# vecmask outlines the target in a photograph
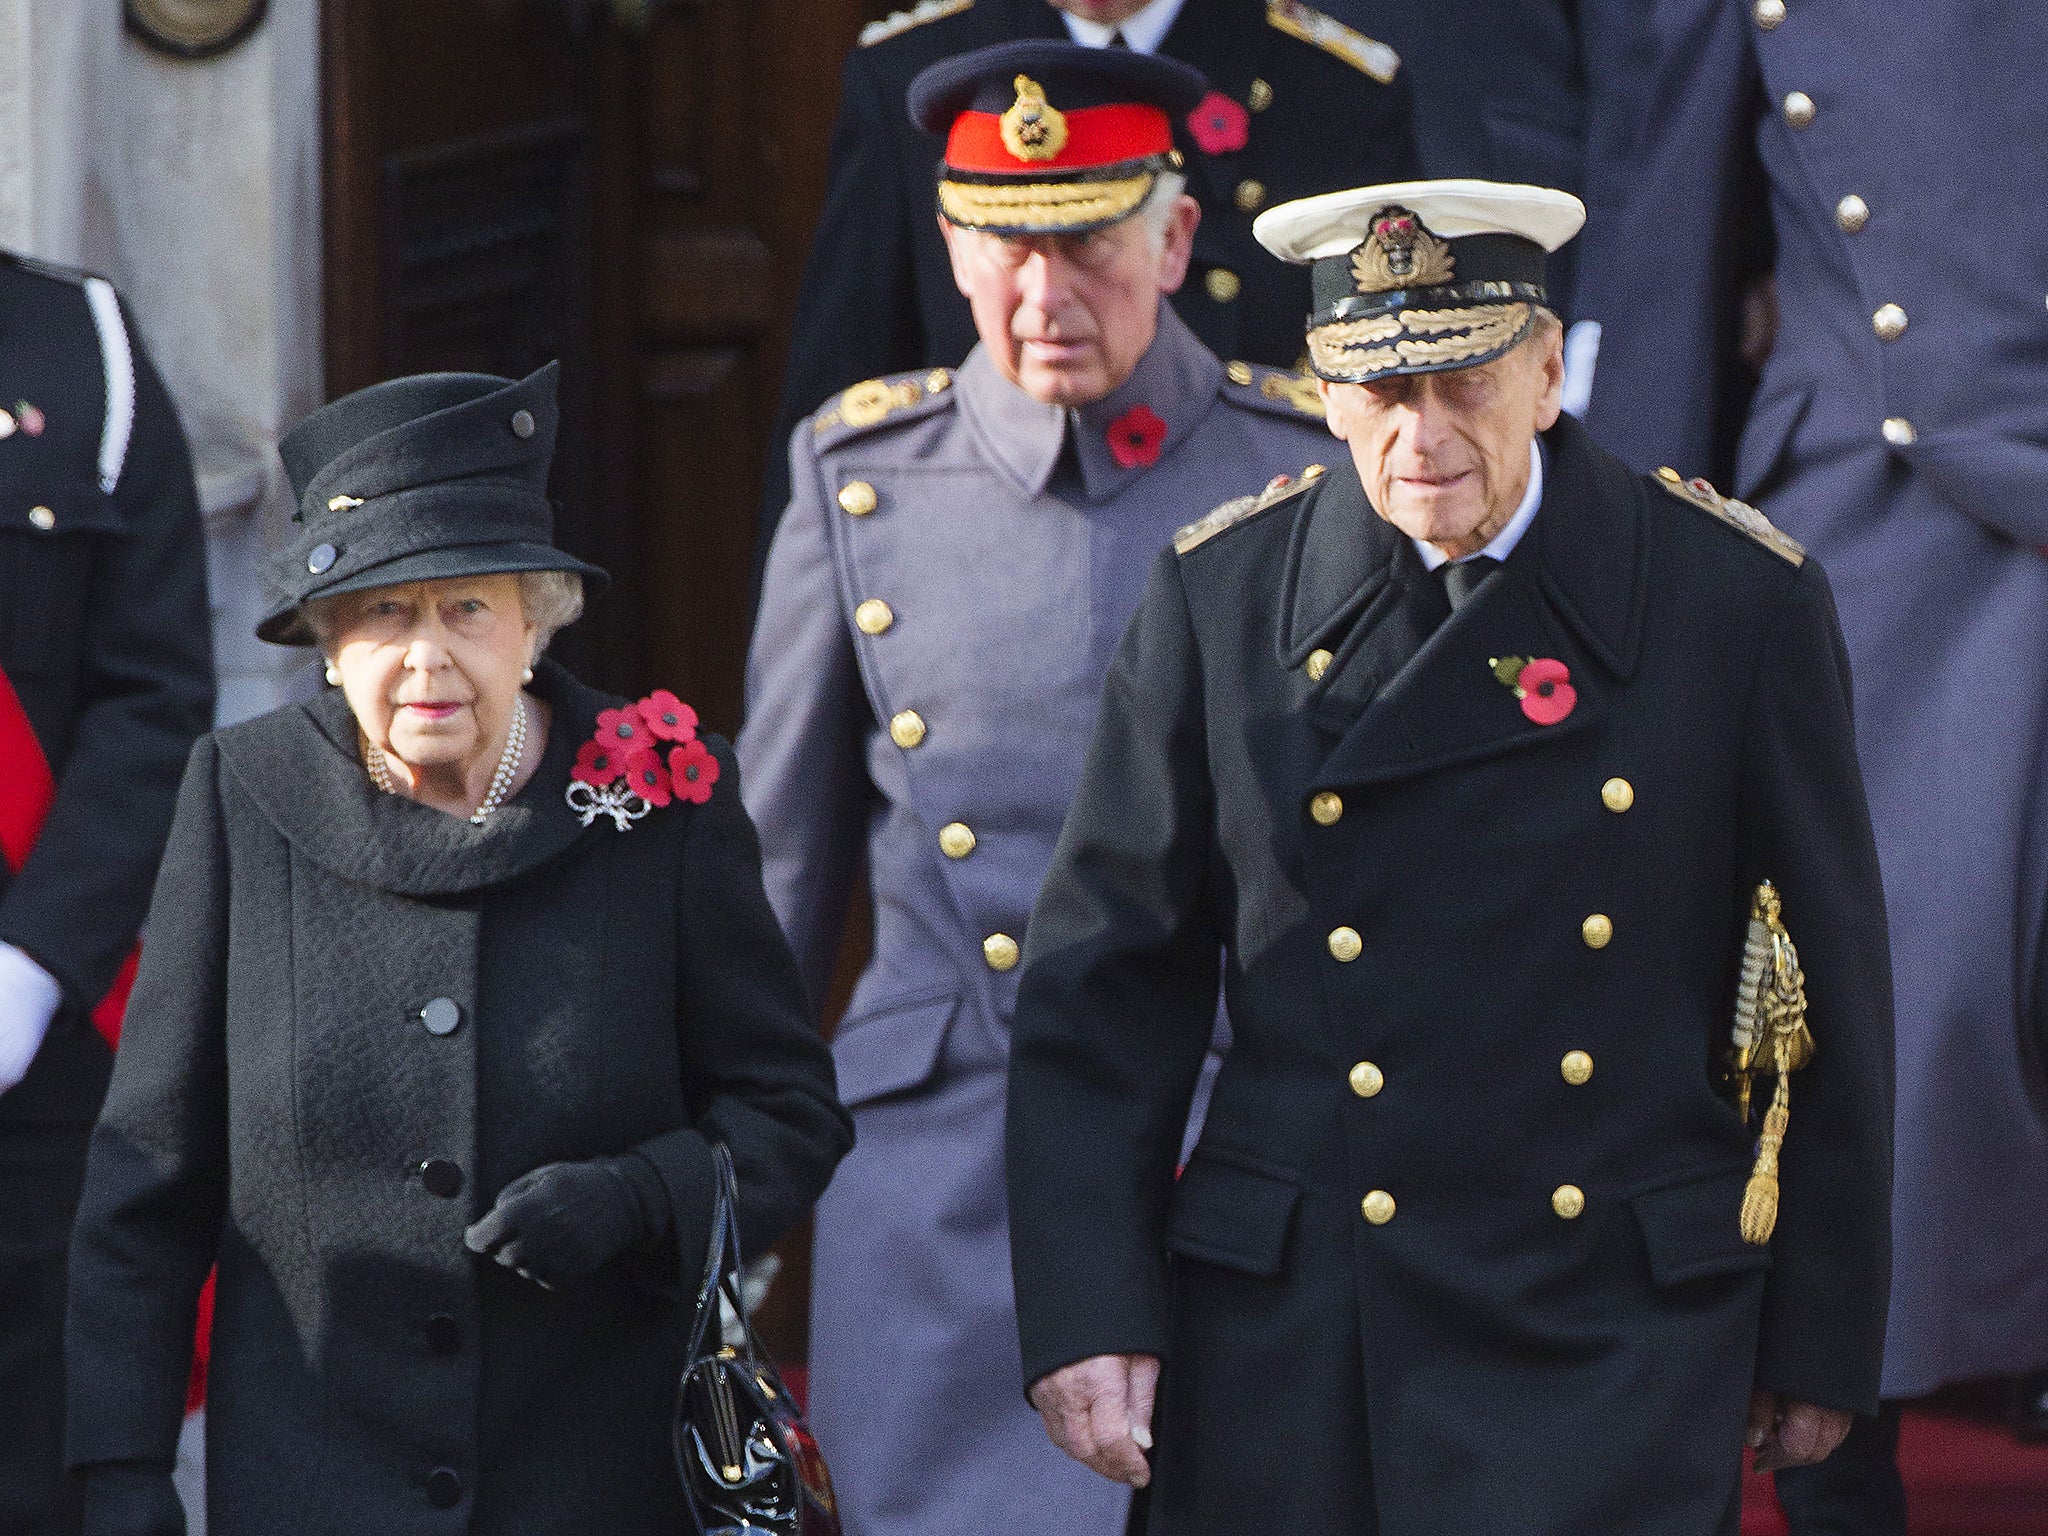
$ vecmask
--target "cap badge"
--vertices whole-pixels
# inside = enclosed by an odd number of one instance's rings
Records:
[[[1393,205],[1374,215],[1366,241],[1353,253],[1352,272],[1359,294],[1374,294],[1403,289],[1446,285],[1455,280],[1455,260],[1447,243],[1433,235],[1411,210]]]
[[[1043,162],[1057,158],[1069,140],[1066,116],[1047,101],[1042,87],[1028,76],[1020,74],[1015,77],[1016,100],[999,119],[1001,137],[1007,150],[1017,159],[1030,162]]]

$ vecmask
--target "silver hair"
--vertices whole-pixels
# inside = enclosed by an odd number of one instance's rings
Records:
[[[523,617],[536,628],[533,658],[537,661],[556,633],[581,616],[584,605],[584,587],[581,575],[571,571],[550,569],[515,572]],[[340,594],[311,598],[300,606],[300,617],[322,652],[331,655],[338,622],[339,605],[352,594]]]
[[[1178,197],[1185,191],[1186,178],[1183,173],[1168,170],[1158,174],[1145,200],[1134,214],[1144,219],[1155,251],[1162,247]]]

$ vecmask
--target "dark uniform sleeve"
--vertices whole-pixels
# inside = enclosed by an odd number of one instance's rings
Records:
[[[136,388],[135,420],[129,448],[113,493],[118,531],[99,537],[89,579],[78,696],[84,700],[52,808],[34,852],[0,899],[0,941],[16,944],[59,980],[71,1005],[90,1007],[106,992],[140,927],[187,754],[211,722],[213,683],[204,540],[187,446],[172,403],[130,329]]]
[[[638,1147],[659,1169],[671,1197],[676,1235],[693,1261],[707,1233],[714,1193],[710,1140],[725,1141],[734,1156],[739,1187],[742,1252],[757,1255],[808,1212],[853,1142],[852,1119],[837,1097],[831,1053],[812,1025],[795,965],[763,890],[759,839],[740,797],[739,768],[728,744],[707,735],[721,770],[712,795],[693,817],[679,877],[681,895],[679,1044],[694,1128],[661,1136]]]
[[[1743,861],[1750,876],[1774,880],[1782,894],[1784,923],[1799,951],[1817,1054],[1791,1080],[1789,1129],[1781,1159],[1781,1198],[1760,1341],[1758,1384],[1800,1401],[1866,1414],[1876,1410],[1888,1298],[1894,1057],[1891,973],[1880,871],[1854,746],[1849,668],[1826,578],[1811,559],[1802,568],[1764,654],[1753,697],[1742,808]]]
[[[797,423],[835,393],[858,381],[922,366],[927,346],[916,296],[912,218],[937,218],[935,196],[924,208],[906,208],[897,153],[904,102],[888,100],[866,64],[865,49],[854,48],[842,71],[842,100],[831,143],[826,201],[817,225],[794,312],[781,406],[771,444],[785,444]],[[758,593],[770,544],[790,494],[787,463],[771,450],[765,472],[754,566]]]
[[[1071,1362],[1106,1353],[1167,1354],[1169,1297],[1162,1233],[1183,1129],[1215,1017],[1221,937],[1209,895],[1215,836],[1199,660],[1176,559],[1170,550],[1162,556],[1110,672],[1083,778],[1030,922],[1011,1056],[1006,1140],[1013,1264],[1026,1384]]]
[[[209,740],[191,755],[150,913],[152,935],[129,1006],[136,1026],[125,1033],[102,1114],[93,1133],[84,1192],[73,1240],[66,1327],[68,1459],[73,1466],[109,1461],[173,1462],[183,1417],[198,1294],[215,1257],[225,1201],[227,1121],[224,1028],[228,922],[228,857],[218,792],[218,755]]]

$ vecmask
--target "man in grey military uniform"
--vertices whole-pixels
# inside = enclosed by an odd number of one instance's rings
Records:
[[[749,720],[738,741],[747,803],[763,834],[766,884],[817,1000],[829,982],[853,882],[865,860],[874,907],[873,953],[834,1041],[842,1095],[855,1112],[860,1142],[817,1211],[810,1412],[841,1496],[848,1536],[1112,1536],[1124,1520],[1128,1493],[1058,1454],[1023,1397],[1002,1174],[1006,1051],[1023,928],[1077,781],[1105,672],[1153,558],[1195,514],[1328,451],[1311,388],[1273,369],[1223,366],[1165,303],[1186,270],[1198,210],[1175,172],[1169,126],[1205,93],[1201,76],[1175,61],[1044,41],[1003,44],[933,66],[912,84],[912,111],[948,139],[937,193],[955,275],[982,338],[962,366],[870,381],[833,398],[794,433],[791,502],[770,554],[749,674]]]

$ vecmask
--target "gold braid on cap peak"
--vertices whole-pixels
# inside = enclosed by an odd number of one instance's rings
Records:
[[[943,179],[938,186],[940,208],[950,222],[967,229],[987,228],[1054,231],[1106,224],[1130,215],[1145,199],[1157,178],[1151,171],[1134,177],[1060,182],[985,183]]]
[[[1423,311],[1412,310],[1355,321],[1334,322],[1310,330],[1307,340],[1312,363],[1325,376],[1370,375],[1405,366],[1446,366],[1470,360],[1513,344],[1532,322],[1532,305],[1520,304]]]

